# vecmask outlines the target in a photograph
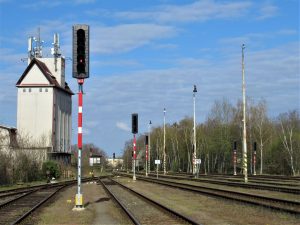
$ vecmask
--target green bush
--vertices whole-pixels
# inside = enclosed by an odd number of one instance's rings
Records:
[[[51,178],[53,177],[57,179],[58,178],[61,176],[61,169],[59,164],[55,161],[47,161],[43,163],[42,168],[43,176],[46,178]],[[48,170],[48,174],[47,172]]]

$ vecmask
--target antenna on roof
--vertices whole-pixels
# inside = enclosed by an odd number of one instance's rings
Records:
[[[34,58],[33,51],[33,37],[32,36],[28,38],[28,59],[31,60],[32,60],[33,56]]]
[[[38,38],[35,38],[34,36],[33,40],[35,41],[36,47],[35,46],[33,50],[34,58],[42,58],[42,44],[45,42],[41,40],[40,35],[40,26],[38,29]]]
[[[53,44],[53,48],[51,48],[51,53],[54,57],[55,71],[57,71],[57,58],[60,58],[61,56],[60,48],[59,39],[59,34],[55,33],[54,36],[54,42],[51,44]]]

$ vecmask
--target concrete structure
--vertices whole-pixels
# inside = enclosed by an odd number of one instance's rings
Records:
[[[65,59],[60,57],[58,58],[33,58],[16,84],[18,91],[17,120],[17,126],[18,132],[21,137],[28,137],[31,141],[31,146],[38,148],[47,148],[48,150],[47,158],[64,160],[66,162],[70,162],[71,156],[71,141],[72,123],[71,119],[72,107],[72,98],[73,93],[70,89],[65,81]]]

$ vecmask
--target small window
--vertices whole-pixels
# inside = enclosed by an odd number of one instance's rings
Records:
[[[45,92],[48,92],[48,88],[45,88]]]
[[[29,88],[29,92],[31,92],[31,88]]]
[[[23,88],[23,92],[26,92],[26,88]]]
[[[42,92],[42,88],[39,88],[39,92]]]

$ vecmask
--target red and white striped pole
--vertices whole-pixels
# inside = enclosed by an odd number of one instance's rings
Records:
[[[148,163],[148,143],[146,143],[146,163],[145,161],[146,165],[146,176],[148,176],[148,166],[147,161]]]
[[[237,153],[237,144],[235,141],[234,143],[233,157],[234,171],[234,175],[237,175],[236,169],[237,159],[237,155],[236,157]]]
[[[256,175],[256,142],[254,142],[254,147],[253,162],[253,171],[254,169],[253,173],[254,171],[253,175]]]
[[[82,208],[83,206],[83,197],[81,193],[81,161],[82,143],[82,114],[83,98],[83,94],[82,89],[84,81],[84,79],[78,79],[79,90],[78,97],[78,173],[77,182],[78,184],[76,198],[75,197],[76,208]]]
[[[134,133],[133,146],[133,163],[134,161],[133,166],[133,179],[135,182],[136,178],[135,172],[136,162],[136,138]]]

